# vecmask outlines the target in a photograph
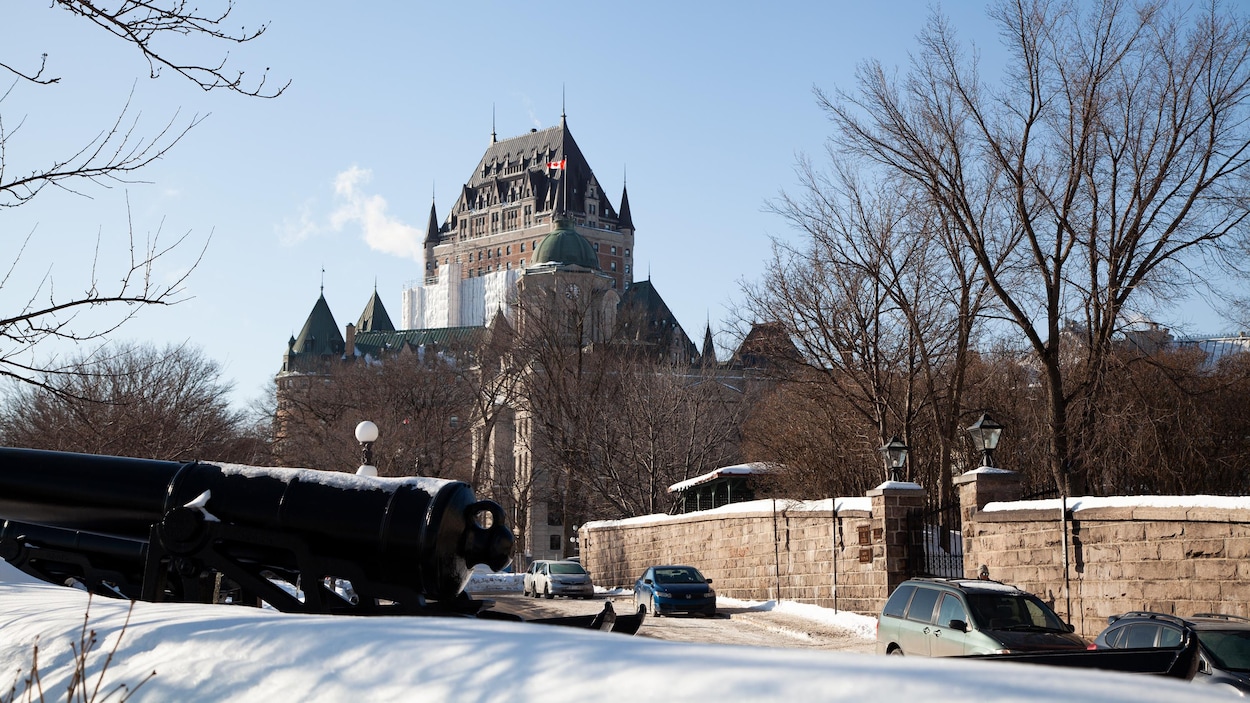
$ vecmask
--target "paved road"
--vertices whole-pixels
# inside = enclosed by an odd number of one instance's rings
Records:
[[[872,654],[876,643],[859,635],[835,626],[782,613],[722,607],[717,618],[707,618],[698,616],[648,617],[636,635],[664,640],[778,647],[821,649]],[[526,619],[597,613],[602,609],[605,597],[584,600],[527,598],[519,594],[475,594],[474,598],[485,598],[497,601],[494,609],[517,614]],[[632,596],[619,596],[611,599],[618,614],[633,610]]]

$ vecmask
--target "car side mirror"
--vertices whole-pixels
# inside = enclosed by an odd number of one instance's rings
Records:
[[[1065,631],[1069,633],[1073,633],[1075,631],[1075,627],[1069,623],[1063,623]]]
[[[653,583],[652,579],[644,579],[644,584],[650,585]]]
[[[706,578],[706,583],[710,584],[714,581],[710,578]]]
[[[957,619],[951,619],[948,624],[948,628],[965,632],[969,631],[968,630],[968,625],[966,621]]]

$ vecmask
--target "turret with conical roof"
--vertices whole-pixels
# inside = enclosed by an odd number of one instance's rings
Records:
[[[619,212],[618,221],[620,229],[627,229],[632,231],[634,229],[627,191],[627,186],[623,185],[622,190],[621,206]]]
[[[327,370],[330,361],[342,358],[346,347],[345,341],[322,293],[319,297],[299,333],[288,341],[288,348],[283,360],[282,374],[313,373],[321,373]]]
[[[323,294],[320,295],[300,332],[296,337],[294,348],[297,353],[321,356],[343,354],[345,343]]]
[[[357,332],[382,331],[394,331],[395,328],[375,288],[374,292],[360,316],[355,326]]]
[[[717,359],[715,350],[713,337],[709,321],[706,328],[700,359],[700,365],[705,368],[715,368],[717,364]]]

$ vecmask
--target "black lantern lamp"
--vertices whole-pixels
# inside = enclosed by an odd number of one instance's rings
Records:
[[[367,420],[359,423],[355,429],[355,436],[362,448],[362,464],[355,473],[365,476],[377,476],[377,469],[372,463],[372,444],[378,439],[379,431],[375,423]]]
[[[909,448],[895,435],[889,442],[878,449],[884,458],[890,481],[901,481],[901,470],[906,461]]]
[[[996,448],[1003,430],[1005,426],[993,420],[988,414],[982,414],[976,423],[966,428],[973,440],[975,447],[983,454],[983,466],[994,467],[993,452]]]

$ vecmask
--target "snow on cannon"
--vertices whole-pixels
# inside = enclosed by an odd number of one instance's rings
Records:
[[[185,463],[0,447],[0,557],[42,580],[83,586],[95,593],[151,601],[219,602],[225,588],[236,602],[265,603],[286,612],[371,614],[477,614],[491,602],[472,600],[462,592],[476,563],[500,570],[509,562],[513,539],[498,503],[477,500],[466,483],[422,477],[384,478],[303,469],[269,468],[195,462]]]

